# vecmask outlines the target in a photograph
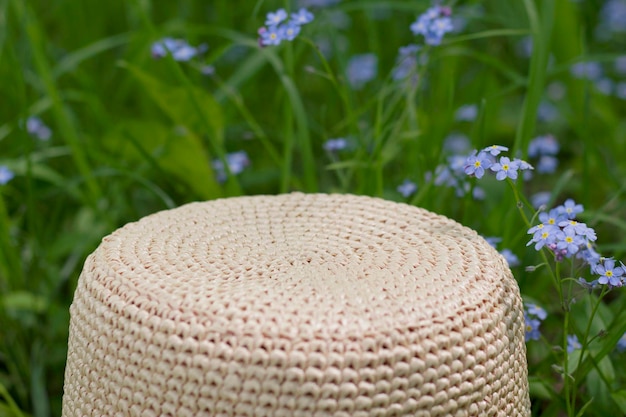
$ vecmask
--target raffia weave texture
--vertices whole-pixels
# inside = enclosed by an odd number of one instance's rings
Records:
[[[86,262],[72,303],[69,345],[62,416],[460,416],[530,416],[522,309],[519,291],[504,259],[473,231],[449,219],[418,208],[368,197],[295,193],[278,196],[240,197],[186,205],[146,217],[107,236]]]

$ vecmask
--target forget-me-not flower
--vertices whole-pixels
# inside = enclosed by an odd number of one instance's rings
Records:
[[[430,8],[417,18],[415,22],[411,24],[410,29],[416,35],[424,35],[425,43],[429,45],[439,45],[441,42],[444,35],[453,30],[452,20],[450,19],[451,12],[449,8],[440,6],[435,6]]]
[[[330,139],[325,142],[323,146],[324,149],[329,152],[334,152],[346,149],[348,146],[348,141],[344,138],[333,138],[335,139]]]
[[[405,178],[404,182],[397,187],[397,190],[403,197],[407,198],[413,194],[417,191],[417,185],[413,182]]]
[[[376,77],[378,65],[378,57],[372,53],[367,53],[353,56],[349,59],[346,72],[347,72],[347,78],[351,86],[356,89],[360,89],[369,81]]]
[[[26,121],[26,129],[29,134],[34,137],[42,141],[47,141],[51,138],[52,134],[51,130],[39,117],[35,116],[30,116]]]
[[[491,170],[496,173],[496,179],[501,181],[507,178],[513,179],[513,180],[517,179],[519,166],[519,162],[516,160],[511,161],[510,158],[504,156],[500,158],[499,162],[494,163],[490,167]]]
[[[601,276],[598,279],[598,283],[604,285],[609,285],[615,287],[622,286],[622,282],[623,276],[625,272],[623,267],[620,266],[616,267],[614,260],[609,258],[605,258],[603,262],[598,264],[593,268],[595,273]]]
[[[174,60],[183,62],[191,60],[194,57],[206,51],[208,47],[204,44],[194,47],[190,45],[184,40],[171,38],[167,37],[152,44],[151,50],[152,56],[156,59],[165,57],[169,52]]]
[[[234,175],[241,173],[250,163],[247,153],[244,151],[239,151],[235,152],[226,154],[226,159],[230,172]],[[218,159],[214,159],[212,163],[213,168],[216,172],[218,181],[223,183],[227,178],[227,174],[226,170],[222,161]]]
[[[473,154],[468,157],[465,162],[464,172],[468,175],[473,175],[477,178],[481,178],[484,176],[485,170],[492,166],[492,162],[486,153],[481,151],[477,154]]]
[[[293,41],[301,31],[301,26],[310,23],[314,18],[313,14],[303,7],[297,12],[291,14],[291,18],[287,20],[289,16],[285,10],[281,8],[274,12],[269,12],[266,16],[265,26],[258,30],[260,46],[278,45],[283,41]]]
[[[580,349],[583,347],[582,346],[578,339],[576,335],[568,335],[567,338],[567,353],[571,353],[575,350]]]

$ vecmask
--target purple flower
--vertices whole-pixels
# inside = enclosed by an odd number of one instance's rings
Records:
[[[552,209],[548,212],[541,212],[538,217],[541,222],[546,225],[555,226],[559,225],[559,223],[567,219],[567,217],[556,209]]]
[[[14,178],[14,173],[7,167],[3,165],[0,165],[0,185],[4,185],[10,181]]]
[[[416,192],[417,188],[417,185],[413,182],[407,179],[404,182],[397,187],[397,191],[404,197],[407,198]]]
[[[487,154],[481,151],[477,154],[473,154],[468,157],[465,162],[465,166],[464,171],[467,175],[472,175],[478,178],[482,178],[484,174],[486,169],[491,168],[492,164],[491,160]]]
[[[519,161],[512,161],[507,157],[501,157],[499,161],[490,166],[490,169],[496,173],[496,179],[501,181],[507,178],[509,178],[513,180],[517,179],[518,174],[517,171],[519,167]]]

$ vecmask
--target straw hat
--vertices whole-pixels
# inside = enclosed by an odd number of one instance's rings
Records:
[[[369,197],[294,193],[289,195],[241,197],[191,204],[151,215],[111,233],[86,261],[71,308],[71,321],[62,416],[504,416],[530,416],[522,307],[518,288],[504,259],[476,233],[447,218],[411,206]]]

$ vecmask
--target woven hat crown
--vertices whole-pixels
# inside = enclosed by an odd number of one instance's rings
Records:
[[[415,207],[367,197],[294,193],[289,195],[242,197],[190,204],[148,216],[107,236],[85,263],[72,306],[63,413],[64,417],[88,415],[151,416],[466,416],[489,415],[505,417],[530,415],[529,408],[522,308],[518,288],[504,259],[473,231],[449,219]]]

